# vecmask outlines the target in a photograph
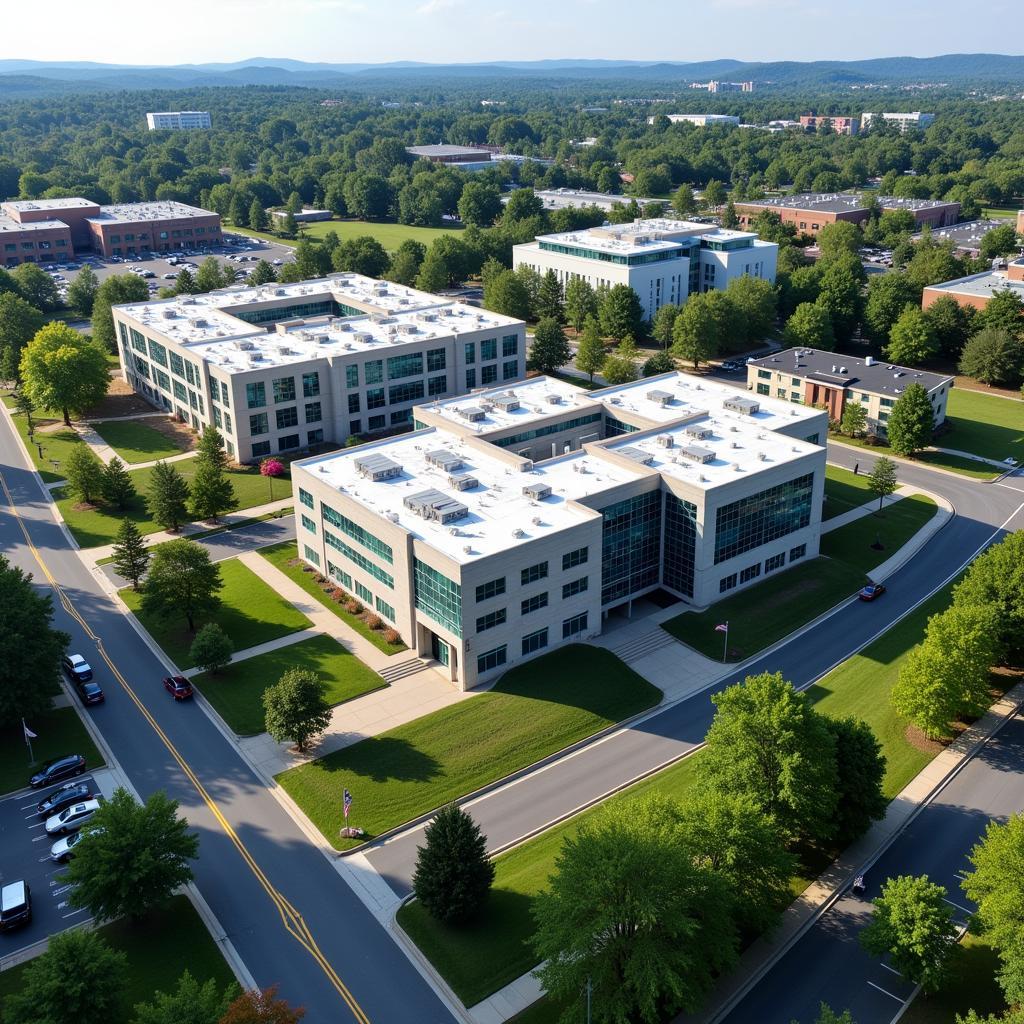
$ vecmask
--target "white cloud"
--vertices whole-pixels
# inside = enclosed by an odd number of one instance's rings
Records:
[[[416,13],[420,15],[427,16],[433,15],[453,8],[458,5],[459,0],[428,0],[416,9]]]

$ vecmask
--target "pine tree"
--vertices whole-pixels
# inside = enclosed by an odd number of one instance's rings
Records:
[[[272,265],[265,260],[260,259],[256,264],[254,269],[247,279],[250,285],[257,285],[269,283],[276,281],[277,275]]]
[[[120,511],[124,510],[136,495],[136,489],[133,482],[124,465],[119,458],[114,456],[103,470],[100,485],[101,494],[105,501]]]
[[[419,848],[413,882],[415,895],[433,917],[445,923],[466,921],[478,913],[490,889],[494,876],[494,865],[487,856],[486,839],[470,815],[456,805],[450,804],[440,809],[425,831],[425,845]]]
[[[199,291],[199,287],[194,276],[189,268],[186,267],[179,270],[175,282],[174,290],[176,294],[197,294]]]
[[[151,557],[143,538],[135,523],[130,518],[124,518],[113,545],[113,566],[116,573],[131,583],[133,590],[138,590],[140,580],[145,573]]]
[[[588,374],[592,385],[595,373],[600,372],[606,358],[603,341],[597,319],[594,315],[588,315],[586,318],[575,361],[576,366],[580,371]]]
[[[228,216],[234,226],[246,226],[248,222],[248,213],[243,200],[240,194],[236,193],[230,204]]]
[[[252,230],[259,231],[265,231],[267,227],[267,215],[263,206],[257,198],[254,198],[249,208],[248,215],[248,225]]]
[[[221,434],[214,425],[206,425],[201,434],[196,449],[196,457],[198,461],[204,461],[221,469],[226,469],[228,461]]]
[[[73,445],[64,462],[64,474],[68,482],[69,488],[78,498],[81,503],[91,504],[93,499],[101,490],[104,477],[104,469],[102,464],[85,442]]]
[[[186,521],[189,492],[188,484],[173,465],[160,461],[153,467],[148,498],[148,506],[152,517],[163,529],[174,532]]]
[[[227,477],[222,469],[215,463],[204,460],[197,460],[196,470],[192,478],[191,493],[191,512],[196,520],[208,520],[216,522],[221,515],[236,508],[238,503],[231,480]]]
[[[543,276],[539,290],[536,306],[536,312],[538,319],[551,318],[559,322],[563,322],[565,313],[563,303],[562,288],[553,269],[548,269]]]

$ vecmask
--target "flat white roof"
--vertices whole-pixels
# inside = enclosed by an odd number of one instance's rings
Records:
[[[1008,290],[1014,292],[1024,300],[1024,281],[1009,279],[1005,271],[987,271],[981,273],[928,286],[928,290],[943,291],[972,296],[990,297],[999,291]]]
[[[98,204],[80,197],[65,197],[63,198],[43,198],[27,200],[7,200],[2,205],[18,211],[53,210],[95,207]]]
[[[537,236],[536,242],[560,244],[625,255],[679,249],[683,240],[726,241],[743,238],[757,241],[756,233],[722,228],[702,223],[665,218],[649,218],[616,225],[608,224],[588,229]]]
[[[25,231],[42,230],[63,229],[68,230],[68,226],[64,221],[53,219],[38,221],[20,222],[13,218],[0,214],[0,231]]]
[[[87,219],[92,223],[131,223],[141,221],[183,219],[217,216],[215,212],[195,207],[175,201],[155,201],[157,202],[131,203],[101,206],[99,215]]]

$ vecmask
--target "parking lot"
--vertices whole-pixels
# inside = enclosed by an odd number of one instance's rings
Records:
[[[87,911],[73,909],[68,900],[69,886],[62,881],[66,866],[50,861],[50,848],[58,837],[49,837],[44,830],[45,819],[36,812],[36,804],[61,786],[57,785],[36,790],[26,790],[0,801],[0,881],[4,884],[24,879],[31,888],[33,919],[27,926],[0,934],[0,961],[18,951],[46,937],[86,920]],[[99,769],[74,780],[89,783],[92,793],[109,800],[117,786],[111,769]]]
[[[261,258],[276,267],[293,260],[294,250],[289,246],[225,232],[225,245],[203,250],[178,250],[177,258],[171,254],[139,254],[134,256],[105,259],[95,254],[81,252],[71,263],[38,265],[52,274],[64,298],[68,286],[83,266],[90,266],[101,283],[108,277],[129,272],[133,266],[154,275],[147,279],[151,295],[155,296],[160,287],[173,286],[178,271],[187,266],[194,273],[203,260],[212,254],[237,273],[252,269]],[[179,260],[175,266],[168,258]],[[246,258],[228,260],[229,256]]]

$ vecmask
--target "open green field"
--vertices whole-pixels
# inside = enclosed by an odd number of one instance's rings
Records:
[[[289,602],[276,593],[245,565],[234,558],[218,563],[224,585],[219,594],[221,605],[210,618],[196,620],[197,632],[208,621],[217,622],[231,639],[235,652],[311,627],[310,621]],[[189,650],[194,637],[188,630],[185,616],[168,620],[157,620],[141,611],[142,594],[126,587],[118,594],[168,656],[180,668],[188,668],[191,664]]]
[[[339,604],[329,598],[315,581],[313,573],[303,572],[302,564],[288,564],[296,560],[296,546],[294,541],[287,541],[260,549],[258,553],[287,576],[321,604],[332,612],[347,625],[383,652],[389,655],[408,650],[402,641],[390,645],[384,638],[381,631],[373,630],[358,616],[352,614]]]
[[[938,510],[933,498],[920,495],[911,495],[877,512],[865,516],[821,536],[820,553],[829,558],[842,561],[864,572],[869,572],[891,557],[931,520]],[[878,540],[884,546],[880,551],[872,547]]]
[[[355,803],[351,822],[364,829],[371,838],[542,759],[617,722],[658,704],[662,693],[605,649],[575,643],[512,669],[490,690],[276,776],[277,780],[336,848],[346,849],[358,844],[338,837],[342,819],[338,794],[343,786],[352,792]]]
[[[93,429],[115,450],[122,461],[130,464],[152,461],[181,454],[184,449],[162,433],[140,420],[113,420],[93,424]]]
[[[46,762],[73,753],[79,753],[86,758],[88,769],[104,765],[104,759],[93,742],[74,708],[66,707],[52,710],[25,723],[38,737],[32,741],[33,762],[29,763],[29,752],[19,725],[0,730],[0,794],[16,791],[27,787],[29,776]]]
[[[837,466],[826,465],[825,500],[822,519],[825,521],[860,507],[872,500],[874,496],[869,489],[867,476],[853,472]]]
[[[399,910],[398,921],[467,1006],[471,1005],[498,990],[537,964],[529,942],[534,929],[530,909],[533,898],[545,887],[565,837],[573,835],[592,808],[497,857],[494,887],[480,919],[464,927],[440,925],[415,900]],[[950,602],[950,584],[866,648],[832,672],[808,692],[820,712],[839,718],[853,714],[869,723],[878,738],[888,763],[883,790],[891,800],[941,748],[920,749],[907,740],[905,721],[894,714],[887,698],[906,653],[922,638],[928,616],[942,610]],[[626,799],[656,792],[668,798],[681,799],[694,787],[699,752],[634,785],[615,798]],[[808,878],[794,878],[794,895],[807,884]],[[538,1007],[538,1022],[548,1019]]]
[[[287,670],[297,668],[316,672],[324,683],[324,697],[332,706],[388,685],[381,677],[360,661],[332,637],[321,635],[232,664],[216,675],[205,672],[193,678],[194,683],[235,733],[241,735],[253,735],[264,731],[263,693],[270,686],[276,683]]]
[[[151,1000],[157,990],[168,992],[174,990],[182,973],[187,969],[200,984],[212,979],[221,990],[235,981],[234,976],[202,921],[186,896],[173,896],[164,907],[151,912],[138,924],[123,920],[100,927],[99,933],[112,947],[127,955],[128,976],[124,991],[121,1012],[110,1020],[109,1024],[125,1024],[134,1019],[133,1007],[138,1003]],[[0,1000],[21,989],[27,964],[22,964],[0,973]]]
[[[312,240],[319,240],[332,230],[343,241],[353,238],[367,236],[375,238],[388,252],[393,252],[405,239],[413,239],[428,246],[439,236],[460,232],[461,228],[441,228],[421,227],[385,222],[371,222],[355,220],[333,220],[308,223],[303,227],[302,234]],[[286,240],[267,232],[258,232],[245,228],[231,228],[239,233],[286,245],[294,245],[296,240]]]
[[[951,428],[938,442],[943,446],[1001,461],[1010,456],[1024,463],[1024,402],[978,391],[954,388],[948,396],[947,419]]]

